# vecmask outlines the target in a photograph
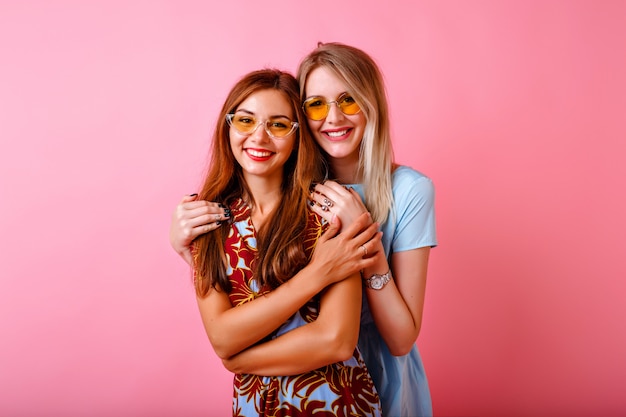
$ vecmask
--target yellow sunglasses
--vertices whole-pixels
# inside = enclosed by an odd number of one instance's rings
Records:
[[[304,101],[302,108],[309,119],[317,121],[322,120],[328,116],[331,104],[335,103],[342,112],[347,115],[354,115],[359,113],[361,109],[352,96],[347,93],[343,93],[333,101],[326,101],[325,97],[317,96],[311,97]]]

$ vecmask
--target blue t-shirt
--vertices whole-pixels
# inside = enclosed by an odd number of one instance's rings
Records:
[[[394,200],[394,205],[386,221],[379,227],[383,232],[383,246],[388,259],[390,259],[392,253],[415,249],[428,246],[433,247],[437,245],[434,203],[435,192],[432,180],[423,174],[407,166],[399,166],[392,175],[392,192]],[[355,189],[364,201],[364,193],[362,184],[348,184]]]
[[[361,328],[358,345],[379,393],[384,415],[413,417],[422,416],[432,416],[432,407],[428,383],[419,352],[415,344],[408,355],[400,356],[391,355],[373,320],[365,294],[364,293],[361,320]],[[392,189],[394,205],[386,221],[380,227],[383,232],[382,242],[389,262],[393,253],[437,245],[434,204],[434,185],[429,178],[407,166],[399,166],[392,175]],[[362,184],[350,184],[360,195],[364,201]]]

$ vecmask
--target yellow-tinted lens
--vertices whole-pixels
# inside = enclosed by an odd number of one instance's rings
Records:
[[[308,118],[317,121],[322,120],[327,117],[330,110],[330,105],[334,102],[345,115],[353,115],[360,112],[360,108],[352,96],[345,93],[337,97],[337,100],[328,102],[322,97],[312,97],[306,100],[303,104],[303,110]]]
[[[294,124],[291,120],[284,118],[277,118],[275,119],[270,119],[266,121],[266,129],[270,134],[270,136],[281,138],[286,136],[290,134],[294,129]]]
[[[303,105],[303,109],[307,117],[313,120],[320,120],[324,119],[327,115],[329,110],[329,105],[323,97],[313,97],[306,100]]]
[[[360,108],[352,96],[345,94],[341,96],[337,99],[338,105],[342,112],[347,115],[352,115],[357,114],[360,110]]]
[[[253,116],[238,114],[232,116],[231,122],[234,128],[238,131],[245,134],[249,134],[255,131],[258,124],[257,120]]]

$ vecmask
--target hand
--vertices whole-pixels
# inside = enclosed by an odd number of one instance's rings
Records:
[[[333,181],[327,181],[322,184],[317,184],[309,197],[313,203],[311,207],[313,211],[330,222],[334,216],[339,217],[343,226],[352,224],[357,217],[363,213],[368,211],[357,192],[351,188],[347,188]]]
[[[220,204],[197,199],[197,194],[192,194],[184,197],[177,206],[172,216],[172,221],[170,227],[170,243],[176,252],[191,265],[192,261],[190,246],[194,239],[203,234],[217,229],[222,223],[230,217],[229,209],[223,208]]]
[[[339,235],[338,231],[342,226],[338,218],[333,218],[327,231],[318,239],[311,261],[307,267],[316,268],[316,276],[326,281],[326,285],[340,281],[366,268],[373,266],[377,260],[377,252],[383,247],[380,243],[382,235],[378,230],[378,223],[373,223],[370,214],[366,212],[359,215],[352,224],[346,225]]]

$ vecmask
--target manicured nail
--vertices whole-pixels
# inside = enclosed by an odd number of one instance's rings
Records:
[[[219,226],[223,223],[221,221],[217,221],[216,224],[218,226]]]
[[[231,216],[231,212],[230,209],[224,209],[224,215],[225,217],[229,217]]]
[[[193,193],[193,194],[188,195],[191,197],[195,197],[199,194],[196,193]]]

